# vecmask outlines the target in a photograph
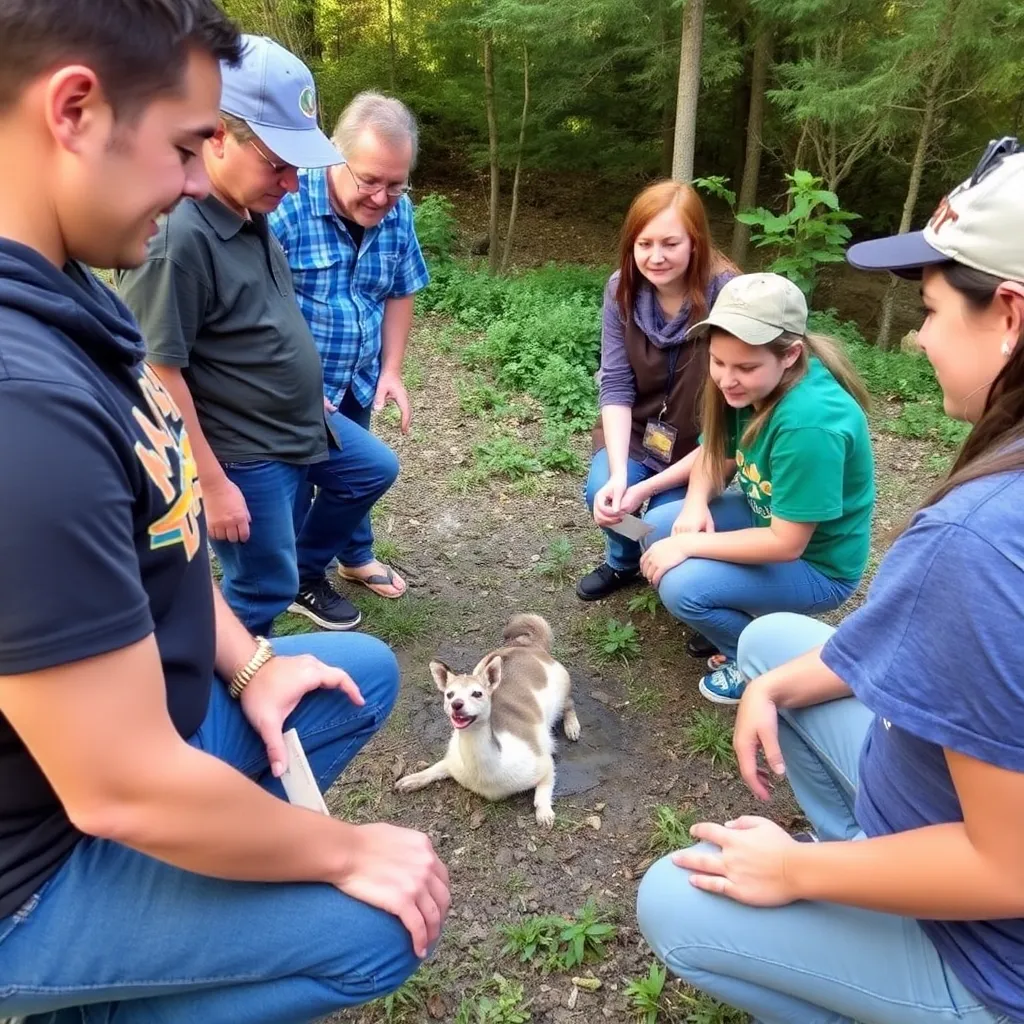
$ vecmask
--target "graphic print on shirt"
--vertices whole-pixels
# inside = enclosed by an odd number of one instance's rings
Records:
[[[149,525],[150,548],[156,550],[179,544],[183,547],[187,560],[191,561],[201,545],[201,532],[199,522],[202,506],[197,467],[181,413],[149,365],[144,363],[138,383],[148,409],[148,414],[137,406],[133,407],[133,416],[147,439],[137,441],[134,450],[149,478],[159,490],[167,503],[167,512]]]
[[[739,484],[752,510],[763,519],[770,520],[772,516],[771,503],[772,485],[770,480],[763,479],[755,462],[746,462],[742,451],[737,449],[735,456],[739,477]]]

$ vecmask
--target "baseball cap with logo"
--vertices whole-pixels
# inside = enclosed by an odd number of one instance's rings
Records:
[[[221,110],[247,123],[259,139],[282,161],[300,168],[317,168],[341,163],[341,156],[318,126],[316,92],[312,74],[300,59],[270,38],[247,35],[243,37],[243,58],[235,68],[222,61],[222,87]]]
[[[891,271],[898,276],[915,279],[920,277],[922,267],[952,260],[1003,280],[1024,281],[1024,150],[1014,137],[1004,137],[990,143],[971,177],[958,186],[941,201],[923,230],[859,243],[850,247],[847,253],[848,262],[858,269]]]
[[[703,335],[712,327],[717,327],[751,345],[763,345],[772,342],[785,332],[801,335],[806,334],[808,310],[805,297],[799,288],[787,278],[771,273],[757,273],[734,277],[723,286],[707,318],[688,330],[687,338]]]

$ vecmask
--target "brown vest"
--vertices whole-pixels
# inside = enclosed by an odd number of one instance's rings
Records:
[[[658,419],[666,393],[670,349],[662,349],[652,344],[631,316],[625,325],[624,340],[627,356],[636,380],[636,396],[632,408],[632,425],[629,453],[631,459],[642,463],[647,456],[642,443],[648,419]],[[678,432],[671,459],[673,464],[688,454],[696,447],[700,431],[698,401],[707,361],[701,343],[685,341],[681,344],[663,421],[675,427]],[[606,446],[600,418],[593,432],[594,451]]]

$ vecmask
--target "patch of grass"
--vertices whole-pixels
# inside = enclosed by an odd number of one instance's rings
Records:
[[[374,542],[374,554],[376,559],[386,564],[390,564],[402,557],[403,551],[401,544],[393,538],[376,538]]]
[[[428,1001],[441,995],[446,981],[445,972],[434,963],[426,962],[401,987],[379,1001],[386,1024],[416,1024],[428,1018]]]
[[[274,620],[273,631],[274,636],[284,636],[304,634],[317,631],[320,627],[304,616],[285,612]]]
[[[468,415],[481,417],[490,412],[497,412],[507,407],[507,396],[480,374],[475,374],[469,381],[457,380],[456,385],[460,409]]]
[[[547,547],[545,556],[537,565],[537,571],[560,585],[564,585],[571,577],[574,551],[573,546],[567,537],[562,536],[552,540]]]
[[[655,812],[654,824],[649,843],[649,847],[652,853],[661,856],[692,845],[693,841],[688,830],[697,822],[697,815],[691,808],[677,809],[667,805],[660,805]]]
[[[529,887],[529,880],[519,871],[513,870],[504,875],[503,882],[505,889],[510,897],[515,897],[526,891]]]
[[[415,355],[406,355],[403,362],[402,373],[402,378],[407,390],[418,390],[425,384],[425,372],[421,362]]]
[[[363,614],[362,630],[378,637],[394,647],[420,638],[437,622],[438,614],[437,604],[434,600],[417,597],[407,594],[399,599],[388,599],[369,594],[358,594],[351,598]]]
[[[678,998],[683,1010],[682,1024],[747,1024],[749,1018],[746,1013],[721,1003],[705,993],[697,990],[681,992]]]
[[[953,454],[946,452],[932,452],[925,458],[925,467],[928,472],[940,476],[944,476],[948,474],[953,462]]]
[[[381,412],[380,415],[384,423],[397,428],[401,422],[401,413],[398,407],[395,403],[389,402]]]
[[[486,477],[473,468],[459,468],[450,473],[447,482],[449,491],[462,496],[467,495],[470,491],[482,486]]]
[[[708,755],[713,766],[717,762],[728,764],[735,764],[735,757],[732,745],[732,723],[713,709],[698,708],[692,714],[689,722],[683,731],[687,752],[696,755]]]
[[[380,800],[380,791],[374,786],[367,784],[354,784],[343,789],[340,795],[339,816],[346,821],[358,821],[363,811],[369,808],[377,806]]]
[[[547,488],[544,479],[537,475],[529,475],[513,481],[511,484],[511,490],[515,493],[525,497],[536,497],[547,492]]]
[[[654,715],[661,711],[664,703],[664,699],[662,693],[654,687],[648,686],[641,686],[632,682],[627,686],[627,691],[630,708],[637,713],[645,715]]]
[[[569,423],[550,421],[545,422],[543,438],[544,444],[539,454],[540,461],[545,467],[554,471],[577,475],[582,474],[585,468],[583,461],[570,446],[572,431]]]
[[[626,980],[624,994],[630,1001],[630,1008],[643,1024],[656,1024],[662,1009],[662,1000],[667,974],[667,970],[654,961],[650,966],[647,976],[638,979]]]
[[[454,1024],[526,1024],[532,1019],[525,1000],[523,984],[510,981],[496,973],[488,983],[462,998],[454,1019]]]
[[[504,477],[512,482],[540,472],[543,466],[528,446],[517,440],[504,435],[497,435],[475,446],[474,450],[477,471],[487,476]]]
[[[628,664],[629,660],[640,654],[640,637],[634,625],[630,622],[623,623],[614,618],[610,618],[602,622],[593,621],[588,622],[586,633],[591,655],[595,661],[605,663],[615,660]]]
[[[948,447],[957,447],[962,444],[971,428],[969,424],[949,418],[942,408],[941,400],[926,399],[917,402],[905,404],[897,417],[886,421],[883,425],[885,429],[900,436],[915,439],[926,439]]]
[[[588,900],[572,919],[554,915],[532,915],[503,926],[501,930],[506,940],[500,955],[517,954],[520,963],[530,963],[547,973],[553,970],[570,970],[583,964],[602,960],[606,953],[606,945],[617,937],[617,928],[592,900]]]
[[[627,610],[631,613],[637,613],[646,612],[653,616],[657,613],[661,603],[657,591],[653,588],[647,588],[630,599],[627,604]]]

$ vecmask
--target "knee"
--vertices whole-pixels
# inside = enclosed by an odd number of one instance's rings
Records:
[[[808,617],[790,612],[778,612],[764,615],[755,619],[745,627],[738,640],[737,665],[746,679],[753,679],[763,674],[779,662],[778,654],[780,640],[790,635],[795,629],[807,622]]]
[[[385,444],[381,443],[375,459],[377,487],[382,494],[393,485],[399,475],[400,469],[399,461],[395,452]]]
[[[358,634],[360,650],[360,670],[353,675],[368,706],[376,706],[382,722],[390,712],[397,698],[400,681],[400,670],[395,654],[387,644],[375,637]]]
[[[696,619],[700,619],[713,603],[708,600],[701,579],[698,560],[688,560],[681,565],[667,571],[658,586],[659,597],[667,610],[675,617],[687,622]]]

